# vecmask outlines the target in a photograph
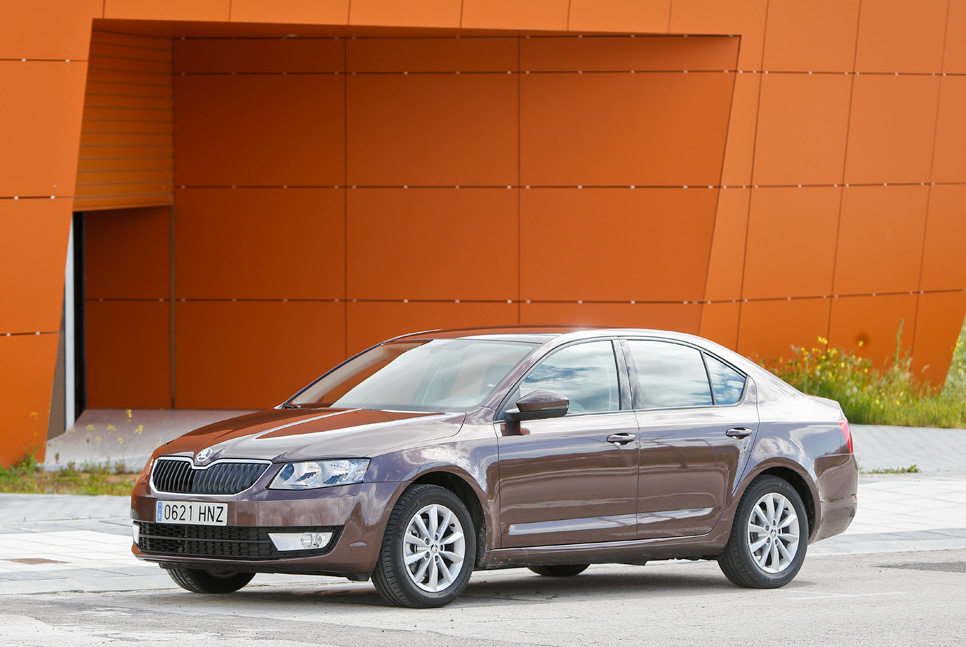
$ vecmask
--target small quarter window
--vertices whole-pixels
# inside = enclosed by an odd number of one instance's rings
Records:
[[[709,355],[705,355],[706,361],[710,376],[716,404],[721,405],[728,405],[737,403],[740,399],[744,388],[746,377],[717,359]]]
[[[699,350],[679,344],[656,341],[638,341],[630,340],[628,344],[640,381],[640,389],[644,409],[707,406],[713,405],[708,376]]]

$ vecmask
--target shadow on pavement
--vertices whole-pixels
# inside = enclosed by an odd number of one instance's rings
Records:
[[[596,600],[620,600],[632,595],[639,598],[643,594],[661,597],[716,592],[732,595],[745,590],[734,586],[715,568],[702,573],[689,573],[680,568],[678,573],[659,572],[656,568],[639,567],[633,572],[619,571],[581,574],[572,578],[552,578],[538,576],[522,570],[512,576],[495,570],[475,573],[463,595],[447,608],[464,608],[482,605],[527,603],[531,604],[570,599],[574,601],[584,599],[591,593]],[[220,605],[229,601],[235,608],[270,604],[293,609],[310,605],[328,604],[396,608],[384,601],[370,583],[325,584],[316,589],[308,578],[304,585],[265,586],[256,584],[228,596],[202,596],[183,591],[138,592],[139,596],[157,595],[157,604],[183,605],[186,601],[204,606],[209,600]]]

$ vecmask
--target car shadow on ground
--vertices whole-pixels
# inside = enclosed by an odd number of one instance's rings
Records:
[[[630,567],[626,570],[609,569],[591,570],[575,577],[562,578],[542,577],[521,569],[513,571],[487,571],[475,573],[463,594],[450,606],[458,608],[507,604],[534,604],[567,600],[578,602],[592,595],[595,600],[626,599],[630,595],[637,597],[652,595],[658,597],[717,594],[730,595],[749,590],[734,586],[715,568],[698,569],[647,567]],[[380,597],[371,583],[358,583],[321,580],[317,587],[308,576],[304,584],[260,585],[257,580],[250,586],[228,597],[216,596],[219,602],[230,600],[234,606],[260,605],[270,603],[294,609],[307,605],[330,604],[395,608]],[[171,593],[172,598],[182,599],[188,592]],[[801,581],[796,587],[809,584]]]

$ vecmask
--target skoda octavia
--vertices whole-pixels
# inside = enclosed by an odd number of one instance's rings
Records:
[[[699,337],[655,330],[591,330],[515,327],[416,333],[384,342],[342,363],[277,407],[200,428],[157,449],[133,491],[134,555],[160,564],[181,587],[197,593],[226,593],[240,589],[258,572],[335,575],[372,583],[391,604],[436,608],[452,601],[464,590],[473,570],[524,567],[544,576],[575,576],[593,563],[632,563],[677,558],[717,560],[725,576],[740,587],[775,588],[790,582],[802,566],[808,543],[845,531],[856,512],[857,468],[848,424],[837,402],[805,395],[736,353]]]

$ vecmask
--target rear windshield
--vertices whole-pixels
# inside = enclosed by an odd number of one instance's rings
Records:
[[[435,340],[407,340],[386,343],[364,353],[320,378],[286,404],[310,408],[323,407],[445,412],[468,411],[478,406],[510,372],[518,364],[538,346],[530,343],[487,340],[439,339]]]

